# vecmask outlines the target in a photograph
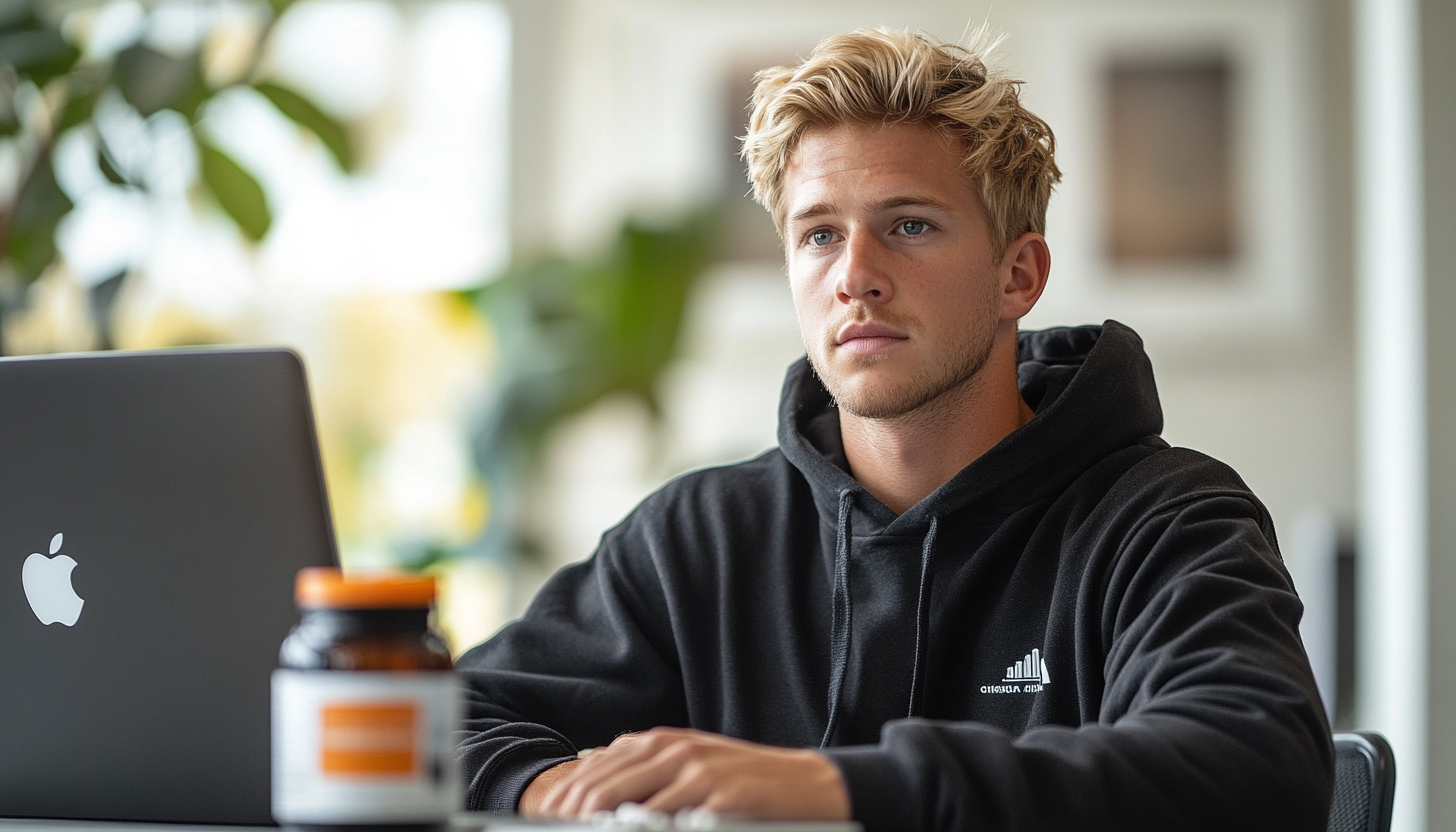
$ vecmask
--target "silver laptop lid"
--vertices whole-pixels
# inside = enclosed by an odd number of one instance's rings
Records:
[[[269,680],[279,645],[296,617],[291,584],[299,567],[335,563],[333,537],[302,363],[287,349],[181,351],[0,359],[0,816],[206,823],[269,823]]]

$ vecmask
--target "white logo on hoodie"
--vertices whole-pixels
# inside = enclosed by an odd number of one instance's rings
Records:
[[[1039,649],[1034,648],[1022,659],[1007,667],[1001,684],[982,685],[979,691],[984,694],[1005,694],[1038,693],[1051,681],[1046,662]]]

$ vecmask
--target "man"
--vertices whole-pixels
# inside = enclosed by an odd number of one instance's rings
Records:
[[[1017,88],[972,52],[895,31],[861,31],[824,41],[800,66],[761,72],[745,152],[756,193],[783,231],[790,281],[808,356],[789,370],[780,410],[780,447],[744,464],[688,474],[665,487],[604,536],[596,556],[553,577],[523,618],[460,660],[471,698],[464,754],[470,808],[576,818],[632,800],[666,812],[693,805],[756,817],[856,819],[868,829],[1324,829],[1333,779],[1329,731],[1296,629],[1301,612],[1265,510],[1230,469],[1198,453],[1166,446],[1150,365],[1136,335],[1119,324],[1019,334],[1016,323],[1040,297],[1051,268],[1043,221],[1056,170],[1050,128],[1019,105]]]

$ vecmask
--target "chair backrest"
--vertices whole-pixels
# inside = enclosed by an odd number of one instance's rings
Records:
[[[1392,749],[1383,736],[1374,732],[1334,734],[1336,769],[1334,794],[1328,821],[1328,832],[1388,832],[1391,822],[1395,781],[1395,763]]]

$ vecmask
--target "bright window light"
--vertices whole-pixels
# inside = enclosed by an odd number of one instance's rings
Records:
[[[212,101],[197,128],[254,174],[267,193],[274,226],[255,251],[230,238],[225,221],[190,209],[184,192],[198,165],[180,119],[168,112],[143,120],[121,102],[96,119],[115,155],[126,157],[129,148],[156,148],[150,158],[128,159],[154,186],[143,196],[100,181],[93,171],[94,146],[86,136],[67,137],[58,148],[58,176],[78,207],[58,234],[65,260],[82,285],[94,285],[129,265],[156,289],[175,290],[211,313],[249,300],[238,284],[239,274],[259,290],[333,294],[444,289],[476,285],[504,265],[508,256],[505,205],[510,34],[508,17],[499,4],[474,0],[397,4],[373,0],[303,0],[279,19],[266,64],[267,76],[299,89],[336,117],[352,125],[362,164],[353,176],[340,171],[322,144],[279,114],[262,96],[242,86]],[[154,18],[148,41],[175,44],[202,30],[201,6],[175,2]],[[211,38],[226,42],[226,27],[254,25],[245,7],[210,7]],[[119,31],[131,26],[135,4],[120,1],[104,8],[99,20]],[[177,153],[161,152],[176,137]]]

